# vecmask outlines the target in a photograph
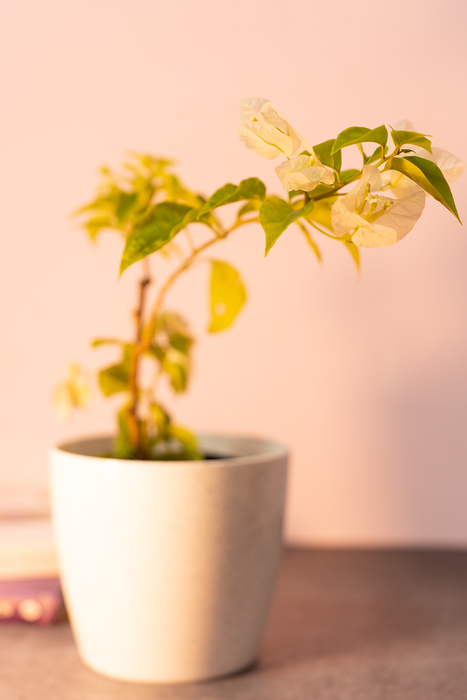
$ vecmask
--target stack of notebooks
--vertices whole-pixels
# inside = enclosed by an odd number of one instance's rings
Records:
[[[50,624],[64,617],[63,603],[58,575],[58,570],[50,519],[46,516],[4,513],[0,515],[0,623],[19,621],[38,624]]]

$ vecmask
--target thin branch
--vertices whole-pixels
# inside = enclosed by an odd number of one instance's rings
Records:
[[[166,295],[169,290],[181,274],[190,267],[200,254],[221,240],[224,240],[229,234],[242,225],[258,221],[258,218],[245,221],[238,221],[228,229],[214,238],[210,239],[203,244],[193,250],[191,254],[186,259],[168,278],[161,288],[151,312],[147,326],[145,336],[142,342],[145,348],[149,347],[150,342],[155,328],[156,322]]]
[[[131,398],[128,413],[128,424],[131,441],[135,450],[136,458],[143,459],[146,457],[144,448],[142,444],[138,420],[138,376],[139,360],[142,353],[142,346],[141,342],[143,330],[144,313],[147,287],[151,282],[149,264],[148,259],[143,259],[143,265],[144,275],[139,284],[139,295],[138,304],[134,314],[136,331],[135,338],[135,344],[131,353],[129,373],[129,389]]]
[[[193,239],[189,230],[187,226],[184,231],[185,235],[186,238],[190,248],[190,252],[193,252],[195,249],[195,245]]]

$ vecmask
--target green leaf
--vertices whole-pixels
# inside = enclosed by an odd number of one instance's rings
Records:
[[[275,196],[271,196],[264,201],[259,212],[259,221],[266,235],[266,243],[265,256],[270,250],[282,233],[286,230],[289,217],[294,213],[293,207],[284,200]]]
[[[332,196],[328,198],[316,201],[312,211],[307,218],[323,226],[331,231],[333,231],[331,220],[331,208],[338,198],[337,196]]]
[[[161,362],[162,369],[167,373],[170,379],[172,387],[175,392],[180,393],[186,389],[188,381],[189,362],[186,355],[174,349],[167,351]]]
[[[170,416],[159,404],[151,403],[149,409],[150,407],[150,413],[153,420],[157,429],[158,437],[163,439],[167,439],[168,435],[168,429],[170,425]]]
[[[303,197],[303,191],[299,191],[293,190],[287,193],[289,202],[293,199],[298,196]]]
[[[361,171],[356,169],[350,169],[343,171],[340,173],[341,181],[342,183],[351,181],[354,178],[361,173]]]
[[[246,199],[250,200],[254,199],[263,200],[266,194],[266,189],[264,184],[257,178],[250,178],[242,180],[238,186],[234,185],[230,183],[217,190],[199,211],[198,218],[202,215],[226,204],[235,202]]]
[[[228,183],[214,192],[214,193],[200,210],[200,214],[206,213],[218,207],[231,202],[231,197],[238,191],[238,186],[231,183]]]
[[[341,165],[341,152],[340,150],[333,154],[332,151],[335,141],[335,139],[331,139],[314,146],[313,145],[313,150],[316,154],[322,163],[322,164],[330,167],[336,169],[334,170],[340,171]]]
[[[233,201],[240,201],[244,199],[252,200],[253,199],[264,200],[266,193],[266,188],[262,181],[255,177],[251,178],[248,178],[241,181],[238,186],[238,191]]]
[[[162,364],[164,371],[169,375],[171,382],[172,387],[175,392],[179,393],[183,392],[186,388],[187,384],[187,376],[185,368],[181,364],[170,362],[166,359],[165,359]]]
[[[431,135],[423,134],[418,132],[402,130],[392,130],[391,135],[395,146],[399,147],[405,144],[417,145],[425,149],[431,153],[432,151],[430,138],[427,138]]]
[[[358,272],[360,272],[360,255],[358,247],[353,243],[344,239],[340,239],[347,249],[351,255],[355,263]]]
[[[140,260],[157,251],[173,238],[188,222],[184,219],[192,212],[192,207],[184,204],[173,202],[163,202],[154,206],[151,212],[151,219],[141,226],[134,227],[127,239],[120,266],[120,274],[136,261]]]
[[[96,347],[104,345],[117,345],[121,346],[125,345],[124,341],[118,340],[120,339],[108,338],[97,338],[97,339],[92,340],[91,347]]]
[[[173,200],[181,201],[195,208],[199,208],[202,204],[202,200],[196,193],[192,192],[182,185],[178,177],[172,174],[164,174],[164,187],[168,199]]]
[[[182,446],[184,450],[184,455],[189,459],[198,460],[203,458],[199,450],[198,440],[192,432],[180,426],[171,425],[169,428],[168,433],[170,437],[178,441]]]
[[[160,346],[155,344],[156,343],[151,343],[151,344],[147,350],[147,355],[149,356],[158,359],[161,364],[165,357],[165,350],[161,347]]]
[[[377,147],[374,151],[366,160],[366,164],[370,164],[380,160],[382,155],[381,148]],[[387,150],[385,146],[385,154]]]
[[[156,324],[153,345],[151,349],[151,354],[156,355],[161,361],[165,355],[165,350],[167,350],[167,344],[177,351],[186,355],[192,347],[194,340],[188,324],[180,314],[166,310],[159,315]]]
[[[100,214],[104,213],[113,214],[115,213],[115,198],[110,195],[106,196],[99,196],[87,204],[80,207],[72,212],[71,216],[77,217],[87,212],[91,212],[93,211]]]
[[[314,203],[312,199],[303,207],[297,210],[284,200],[273,196],[266,198],[259,212],[259,221],[266,235],[266,241],[265,256],[267,256],[272,247],[283,232],[293,223],[302,216],[306,216],[313,211]]]
[[[298,221],[297,223],[304,235],[307,242],[316,256],[319,262],[322,262],[322,256],[320,251],[317,245],[311,236],[310,232],[308,230],[302,222]]]
[[[165,310],[157,317],[157,330],[162,330],[169,335],[176,333],[180,333],[188,337],[191,337],[190,329],[188,323],[179,313],[167,310]]]
[[[100,371],[98,377],[99,385],[104,395],[108,396],[129,390],[129,378],[128,367],[126,363],[121,363],[110,366]]]
[[[239,218],[248,213],[253,211],[257,211],[261,208],[262,201],[257,199],[253,199],[248,201],[247,202],[239,211],[238,214],[238,218]]]
[[[336,139],[330,153],[334,154],[341,149],[348,146],[368,142],[373,142],[385,146],[387,142],[388,134],[387,129],[385,125],[382,125],[372,130],[362,127],[351,127],[341,132]]]
[[[187,354],[189,351],[193,343],[193,339],[185,335],[179,333],[175,333],[169,336],[169,342],[172,347],[182,353]]]
[[[404,157],[395,157],[389,160],[384,170],[395,170],[404,174],[421,187],[450,211],[461,223],[450,188],[440,168],[433,162],[418,156],[406,156]]]
[[[91,239],[94,240],[101,231],[105,229],[113,228],[113,224],[110,216],[100,215],[87,220],[84,225]]]
[[[137,194],[133,193],[129,193],[122,191],[119,194],[118,199],[116,203],[116,208],[115,212],[119,223],[122,224],[126,222],[133,207],[137,204],[138,200]]]
[[[243,306],[247,298],[246,290],[239,274],[232,266],[222,261],[217,260],[213,260],[212,265],[210,285],[210,291],[211,321],[208,330],[211,332],[217,332],[226,329],[231,325]]]
[[[111,456],[122,459],[131,459],[135,458],[134,446],[133,445],[130,437],[129,424],[129,414],[128,405],[125,405],[118,414],[117,417],[118,432],[114,447],[114,454]]]
[[[309,193],[310,199],[316,200],[316,198],[322,197],[326,197],[328,196],[333,185],[324,185],[320,184],[316,187]],[[297,193],[303,197],[303,190]]]

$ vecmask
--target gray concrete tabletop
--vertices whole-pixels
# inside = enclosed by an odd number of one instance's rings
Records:
[[[46,628],[21,624],[1,624],[0,629],[0,700],[390,700],[467,700],[467,552],[462,551],[289,549],[285,553],[276,596],[257,665],[243,674],[206,683],[180,686],[135,685],[114,681],[95,674],[83,666],[78,657],[69,626],[65,623]]]

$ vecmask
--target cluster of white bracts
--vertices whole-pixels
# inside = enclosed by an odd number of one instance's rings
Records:
[[[338,237],[348,236],[359,247],[389,246],[402,239],[413,227],[421,215],[425,202],[425,192],[410,179],[396,171],[380,172],[376,166],[367,165],[363,168],[362,176],[352,190],[340,198],[332,205],[331,218],[334,234]],[[286,155],[286,160],[275,169],[284,189],[289,192],[298,190],[309,192],[321,184],[331,186],[336,180],[335,172],[322,164],[312,148],[277,110],[265,98],[248,98],[241,101],[239,135],[245,146],[263,157],[270,159]],[[450,184],[465,170],[465,164],[454,155],[442,149],[433,148],[431,153],[417,146],[409,146],[416,154],[436,163]],[[414,127],[406,121],[398,124],[396,128],[413,131]],[[393,198],[379,194],[382,189],[391,191]],[[305,149],[310,155],[302,154]]]

